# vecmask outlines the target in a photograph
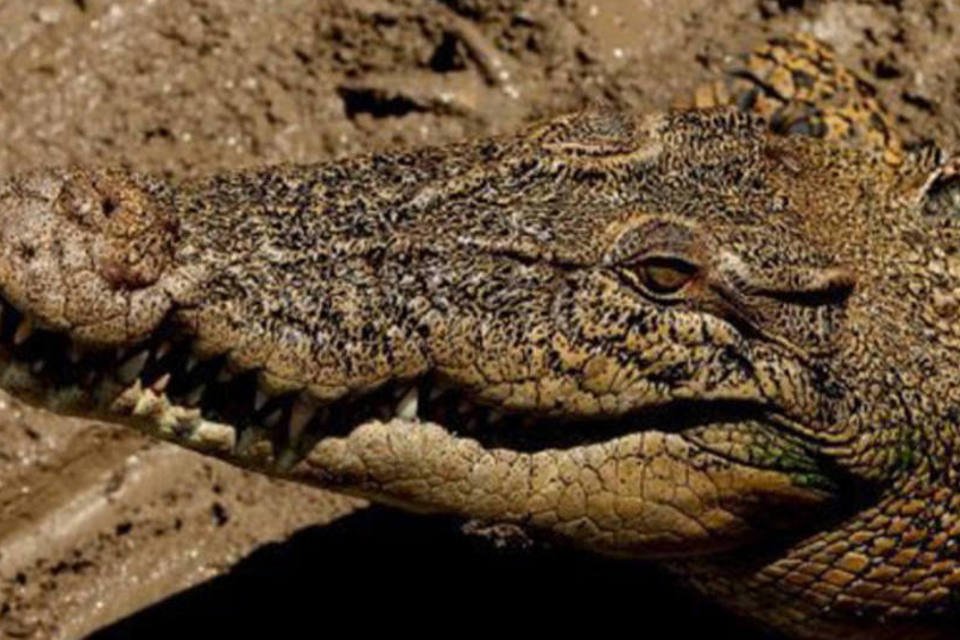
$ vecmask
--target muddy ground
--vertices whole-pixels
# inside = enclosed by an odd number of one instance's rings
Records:
[[[960,5],[956,0],[809,3],[802,0],[692,0],[668,3],[651,0],[117,0],[0,0],[0,173],[44,164],[117,163],[178,174],[281,161],[308,162],[383,147],[441,142],[516,128],[531,120],[592,102],[639,110],[665,108],[723,67],[726,59],[773,34],[805,29],[832,44],[843,60],[871,79],[911,139],[935,138],[950,149],[960,146]],[[497,629],[509,615],[515,630],[585,627],[595,634],[625,625],[634,632],[670,624],[674,638],[696,633],[753,635],[648,569],[559,551],[503,552],[458,535],[455,522],[412,518],[321,492],[259,478],[110,427],[49,416],[0,397],[0,637],[77,639],[101,628],[100,638],[159,636],[216,624],[225,632],[305,623],[318,632],[347,623],[360,630],[378,620],[419,630],[445,619]]]

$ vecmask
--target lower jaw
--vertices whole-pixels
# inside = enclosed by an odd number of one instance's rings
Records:
[[[608,420],[571,421],[503,413],[496,409],[473,404],[459,392],[431,378],[389,384],[365,396],[321,404],[302,391],[268,396],[261,390],[256,372],[234,372],[224,357],[196,361],[189,342],[162,328],[149,343],[110,350],[84,351],[62,334],[33,328],[18,311],[0,298],[0,386],[26,402],[57,413],[86,417],[130,426],[151,435],[264,472],[283,475],[307,456],[319,441],[346,435],[365,423],[399,418],[411,425],[433,424],[442,426],[453,440],[475,440],[485,449],[502,449],[521,453],[578,448],[601,442],[613,445],[641,431],[679,433],[710,421],[733,422],[763,419],[759,408],[745,404],[672,406]]]
[[[576,468],[585,461],[630,452],[629,459],[616,460],[617,473],[636,478],[655,472],[655,463],[645,459],[651,442],[661,442],[675,465],[677,477],[708,476],[716,471],[725,479],[711,498],[719,504],[710,513],[721,511],[746,497],[747,502],[739,508],[750,510],[753,518],[771,519],[775,529],[831,499],[830,493],[819,488],[793,484],[785,474],[736,463],[685,438],[683,434],[651,429],[614,435],[597,442],[527,451],[494,447],[471,436],[469,431],[457,435],[449,426],[455,422],[441,424],[426,418],[371,417],[342,424],[340,431],[304,429],[298,437],[277,437],[277,431],[259,426],[239,426],[204,415],[199,408],[183,406],[172,401],[161,383],[149,385],[138,379],[126,386],[115,380],[104,380],[92,390],[77,386],[50,387],[29,363],[4,358],[0,347],[0,386],[31,404],[60,413],[76,415],[130,427],[154,437],[213,456],[253,471],[352,494],[416,511],[435,511],[473,519],[496,521],[503,516],[499,509],[516,498],[508,485],[497,479],[492,487],[473,486],[482,479],[499,478],[503,459],[528,465],[531,469],[553,467],[552,473]],[[616,483],[625,510],[642,500],[650,503],[650,515],[644,527],[662,526],[667,533],[627,531],[615,545],[603,539],[586,539],[548,522],[538,522],[537,508],[520,502],[510,511],[517,524],[603,552],[645,558],[717,552],[735,548],[757,533],[744,530],[741,523],[752,518],[736,516],[720,522],[713,531],[699,532],[695,526],[679,537],[669,530],[672,515],[659,525],[657,519],[678,495],[675,476],[657,481],[665,488],[662,496],[650,488],[639,491],[622,477]],[[415,493],[423,483],[390,482],[390,478],[369,477],[351,467],[351,460],[380,451],[402,456],[382,463],[403,478],[432,473],[469,452],[474,459],[469,478],[449,478],[444,487],[430,487],[427,495]],[[460,502],[464,486],[480,489],[479,495],[490,495],[493,506]],[[402,458],[417,446],[387,446],[392,440],[417,444],[436,459],[428,460],[427,455]],[[579,517],[588,520],[605,516],[606,511],[594,515],[589,504]],[[702,495],[687,509],[702,508]],[[753,514],[768,499],[773,507]],[[671,447],[684,447],[687,455],[678,455]],[[647,470],[630,473],[624,465]],[[391,389],[381,393],[392,397]]]

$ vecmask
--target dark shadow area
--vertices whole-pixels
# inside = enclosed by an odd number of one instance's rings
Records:
[[[422,112],[426,110],[414,101],[401,95],[392,95],[373,89],[361,87],[345,87],[339,87],[338,91],[344,102],[344,108],[347,118],[352,120],[359,114],[368,114],[375,118],[401,117],[413,112]]]
[[[240,562],[224,575],[154,605],[92,636],[96,640],[195,637],[202,631],[216,637],[321,638],[329,634],[386,629],[393,633],[517,634],[584,633],[591,637],[622,634],[644,638],[737,638],[741,640],[772,640],[683,589],[655,568],[636,563],[602,558],[580,552],[538,547],[524,550],[498,549],[484,539],[463,535],[457,523],[448,519],[412,516],[379,507],[354,514],[328,526],[303,530],[281,544],[267,545]]]

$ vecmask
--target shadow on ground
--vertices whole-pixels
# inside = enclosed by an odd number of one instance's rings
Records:
[[[91,636],[96,640],[192,636],[200,630],[215,630],[218,637],[266,632],[266,637],[317,637],[340,626],[359,632],[387,628],[391,632],[510,633],[618,635],[653,638],[722,637],[764,640],[774,639],[733,622],[723,612],[672,586],[668,577],[649,567],[618,561],[599,560],[585,553],[545,548],[521,551],[496,549],[485,540],[462,535],[456,523],[446,519],[413,517],[378,507],[353,514],[328,526],[302,530],[284,543],[264,546],[234,566],[228,573],[167,599]]]

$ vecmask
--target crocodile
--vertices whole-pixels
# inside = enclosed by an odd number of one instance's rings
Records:
[[[501,533],[553,541],[612,556],[656,561],[714,601],[790,638],[953,638],[960,624],[960,163],[931,144],[906,146],[869,84],[838,63],[829,48],[803,35],[772,40],[751,53],[726,77],[701,88],[686,107],[645,115],[600,108],[553,118],[516,134],[434,148],[392,151],[321,164],[256,168],[181,179],[117,168],[48,168],[0,179],[0,388],[48,410],[121,424],[263,473],[360,496],[413,511],[451,514]]]

